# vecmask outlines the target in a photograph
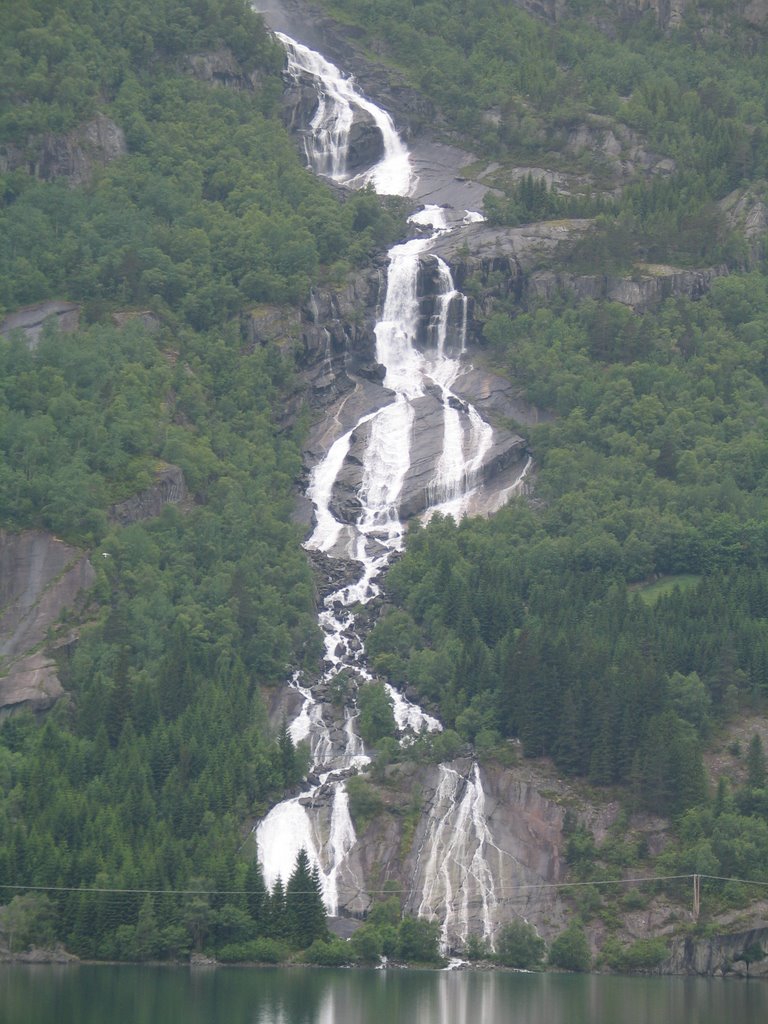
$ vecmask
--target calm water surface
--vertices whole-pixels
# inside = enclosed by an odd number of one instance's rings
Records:
[[[92,966],[0,966],[0,1023],[5,1024],[467,1024],[735,1024],[755,1024],[768,1020],[768,982],[685,978],[624,978],[601,976],[531,975],[494,972],[457,972],[226,968],[210,969]]]

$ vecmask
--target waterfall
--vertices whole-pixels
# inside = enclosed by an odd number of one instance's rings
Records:
[[[337,67],[316,52],[279,32],[275,34],[285,48],[287,56],[287,73],[298,83],[307,78],[314,84],[318,104],[308,132],[303,136],[308,163],[315,172],[354,187],[372,184],[377,193],[387,195],[408,195],[414,182],[409,154],[398,134],[389,115],[358,92],[352,78],[345,78]],[[349,173],[348,160],[350,135],[357,114],[367,116],[380,134],[383,148],[383,157],[378,163],[359,174]]]
[[[492,943],[495,928],[498,897],[495,879],[501,876],[505,854],[494,842],[485,815],[485,797],[478,767],[475,763],[468,778],[446,765],[440,765],[440,779],[421,844],[409,904],[419,915],[441,921],[441,945],[445,951],[458,942],[463,944],[478,922],[482,925],[482,938]]]
[[[266,884],[271,887],[279,876],[286,882],[301,846],[319,870],[327,912],[334,914],[365,890],[349,861],[357,842],[349,811],[345,777],[369,762],[357,728],[356,688],[370,682],[351,607],[378,594],[376,579],[405,541],[400,497],[411,465],[417,404],[437,400],[443,423],[443,448],[426,489],[429,505],[424,518],[438,511],[458,517],[466,513],[495,433],[471,406],[457,397],[452,388],[465,366],[460,360],[466,344],[467,300],[455,287],[449,267],[436,256],[437,292],[425,350],[416,345],[424,336],[418,291],[420,269],[434,239],[450,230],[444,209],[431,205],[409,218],[421,235],[390,249],[385,296],[375,331],[377,360],[385,370],[383,385],[394,396],[386,405],[364,416],[333,442],[325,457],[313,468],[307,492],[315,511],[315,527],[305,547],[359,562],[359,578],[326,597],[319,619],[325,638],[325,673],[314,689],[295,677],[291,684],[303,702],[289,729],[294,742],[309,740],[315,785],[272,809],[256,828],[256,840]],[[493,875],[498,877],[500,850],[495,846],[485,818],[483,788],[476,764],[467,776],[441,765],[439,786],[417,858],[410,909],[441,922],[443,947],[464,941],[480,921],[483,936],[492,939],[497,898]],[[314,170],[355,188],[370,182],[379,193],[408,195],[414,180],[409,154],[386,114],[358,93],[352,80],[318,54],[278,33],[286,50],[288,73],[298,85],[313,82],[319,100],[304,142],[308,163]],[[341,522],[332,510],[334,486],[358,436],[368,437],[361,459],[360,510],[354,522]],[[351,172],[348,159],[352,127],[362,115],[382,134],[383,159],[360,174]],[[387,683],[400,742],[407,745],[420,732],[441,730],[441,724]],[[332,708],[327,695],[331,689],[344,708]],[[467,211],[465,221],[481,217]]]

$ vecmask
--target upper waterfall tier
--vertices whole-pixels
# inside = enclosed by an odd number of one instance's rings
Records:
[[[286,48],[288,73],[299,89],[306,81],[312,89],[312,116],[308,125],[302,125],[305,150],[309,164],[315,172],[356,188],[371,183],[376,192],[383,195],[410,195],[415,182],[409,153],[399,136],[389,115],[358,92],[351,78],[345,78],[336,66],[311,49],[278,32],[276,36]],[[375,154],[372,166],[366,166],[366,155]]]

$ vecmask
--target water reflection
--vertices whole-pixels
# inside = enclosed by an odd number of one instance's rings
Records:
[[[29,967],[0,965],[0,1020],[5,1024],[174,1024],[465,1024],[706,1024],[749,1024],[768,1019],[768,983],[758,981],[512,974],[499,972],[339,971],[304,969],[205,969],[89,966],[69,967]]]

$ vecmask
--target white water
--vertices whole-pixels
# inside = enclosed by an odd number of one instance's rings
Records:
[[[335,181],[358,188],[371,183],[377,193],[385,195],[408,195],[413,188],[414,178],[409,153],[396,131],[390,115],[358,93],[352,78],[345,78],[336,66],[316,52],[280,33],[275,33],[287,52],[288,72],[297,81],[308,78],[314,83],[318,99],[318,106],[311,125],[311,131],[305,137],[305,148],[308,162],[316,173],[330,177]],[[381,134],[384,153],[381,161],[361,174],[351,175],[347,168],[349,136],[356,112],[362,112],[371,118]]]
[[[500,877],[504,853],[494,842],[485,817],[485,797],[477,764],[467,779],[453,769],[440,765],[440,780],[422,843],[416,871],[416,909],[419,916],[441,920],[441,944],[444,951],[457,942],[464,943],[474,925],[481,924],[483,938],[492,944],[498,900],[494,876]]]
[[[441,397],[444,427],[443,448],[428,489],[427,519],[436,510],[459,518],[469,510],[484,459],[493,441],[493,428],[450,390],[465,367],[461,361],[466,339],[467,298],[455,289],[448,266],[438,259],[439,284],[428,352],[416,348],[419,307],[417,291],[420,263],[435,238],[449,230],[443,209],[429,206],[410,217],[423,235],[390,249],[386,292],[376,332],[376,359],[385,369],[384,387],[394,392],[393,402],[366,416],[333,443],[325,458],[313,469],[307,493],[315,508],[315,527],[306,547],[356,560],[360,566],[358,579],[326,597],[319,620],[325,636],[325,685],[333,685],[342,671],[350,670],[359,686],[371,680],[349,606],[369,600],[379,592],[376,580],[395,552],[402,550],[405,530],[398,503],[409,467],[415,417],[414,402],[429,392]],[[364,890],[350,859],[356,842],[344,777],[370,762],[356,728],[357,711],[353,700],[346,699],[341,726],[338,712],[294,678],[292,685],[303,701],[290,729],[293,741],[309,740],[314,771],[322,780],[299,797],[278,804],[255,829],[266,885],[271,887],[279,876],[286,882],[302,846],[320,873],[326,910],[333,915],[344,902],[341,894]],[[485,938],[492,939],[496,894],[486,856],[494,847],[484,816],[482,786],[476,765],[469,780],[442,765],[436,804],[442,816],[431,815],[418,866],[420,915],[441,918],[443,946],[465,940],[479,912]],[[413,185],[410,157],[386,114],[355,91],[353,82],[320,55],[280,34],[288,56],[288,72],[298,81],[314,81],[320,102],[304,147],[312,169],[356,188],[370,181],[378,193],[408,195]],[[331,508],[334,484],[361,426],[369,431],[362,462],[359,516],[354,524],[337,521]],[[349,130],[359,110],[371,117],[383,136],[385,158],[363,174],[351,175],[346,165]],[[419,732],[441,730],[441,724],[386,683],[401,743],[410,743]],[[465,223],[483,218],[466,210]]]

